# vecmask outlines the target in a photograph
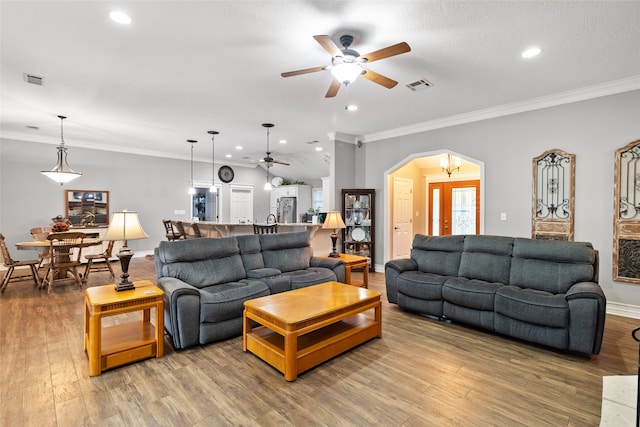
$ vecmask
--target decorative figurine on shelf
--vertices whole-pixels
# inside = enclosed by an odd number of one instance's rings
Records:
[[[52,227],[52,232],[64,232],[69,231],[70,227],[68,221],[69,220],[61,215],[57,215],[56,217],[52,218],[52,220],[54,223]]]

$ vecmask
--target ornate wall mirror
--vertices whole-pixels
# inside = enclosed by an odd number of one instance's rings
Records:
[[[532,239],[563,240],[573,241],[574,237],[575,173],[575,155],[557,149],[547,151],[533,159],[533,192],[532,215]]]
[[[65,215],[71,225],[76,226],[85,226],[89,227],[104,226],[108,225],[109,221],[109,191],[81,190],[65,190]]]
[[[640,140],[637,140],[615,151],[614,211],[613,273],[614,280],[640,284]]]

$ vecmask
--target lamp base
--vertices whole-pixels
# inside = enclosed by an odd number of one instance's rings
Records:
[[[116,283],[115,290],[119,292],[123,291],[136,289],[134,285],[129,279],[128,269],[130,261],[133,256],[133,251],[125,245],[116,256],[120,259],[122,273],[120,282]]]
[[[328,257],[335,258],[339,258],[340,256],[336,249],[337,240],[338,236],[336,231],[335,231],[330,235],[332,242],[332,250],[329,254]]]

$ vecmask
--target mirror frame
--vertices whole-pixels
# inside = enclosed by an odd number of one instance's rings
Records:
[[[91,227],[95,227],[108,226],[109,222],[109,191],[97,190],[65,190],[64,200],[65,208],[65,216],[72,227],[80,227],[84,226]],[[87,211],[82,211],[82,201],[93,199],[94,209],[93,214],[97,214],[94,222],[90,223],[83,222],[83,214]],[[79,214],[75,214],[79,207],[81,211]]]

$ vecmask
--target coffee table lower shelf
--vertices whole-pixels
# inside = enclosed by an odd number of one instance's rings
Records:
[[[364,314],[358,314],[303,335],[297,336],[297,351],[295,361],[295,376],[328,360],[371,339],[379,336],[379,324],[371,317]],[[286,375],[285,337],[263,326],[255,328],[246,337],[247,349],[251,352],[271,365],[279,371]]]

